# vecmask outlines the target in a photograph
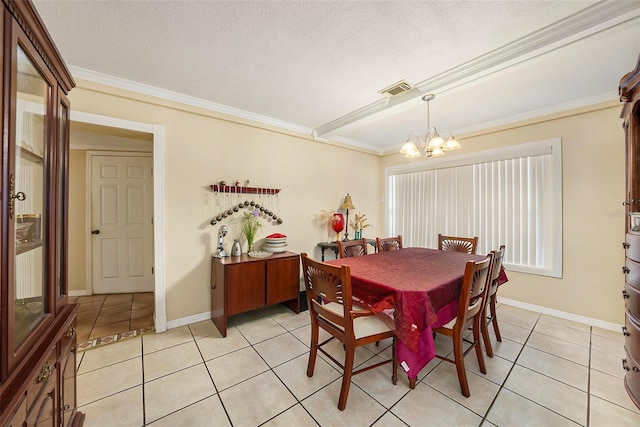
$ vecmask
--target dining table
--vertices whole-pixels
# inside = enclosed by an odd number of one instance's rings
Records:
[[[432,328],[445,325],[456,317],[466,262],[483,260],[487,256],[425,248],[409,247],[396,250],[370,254],[362,256],[332,260],[325,262],[334,265],[346,265],[350,266],[352,293],[357,304],[368,308],[396,331],[398,362],[408,375],[410,387],[414,388],[418,374],[435,356],[435,345]],[[502,268],[499,280],[500,285],[509,280]]]

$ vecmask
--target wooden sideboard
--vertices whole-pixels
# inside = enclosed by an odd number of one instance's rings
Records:
[[[619,90],[621,100],[624,104],[621,116],[624,120],[623,125],[626,141],[626,199],[624,203],[626,210],[626,235],[623,244],[626,256],[625,265],[622,269],[626,278],[625,288],[622,293],[625,301],[625,324],[624,328],[626,357],[622,362],[623,368],[626,372],[624,381],[625,387],[632,401],[640,408],[640,56],[636,68],[621,79]]]
[[[299,254],[288,252],[274,254],[266,258],[253,258],[244,253],[239,257],[212,258],[211,291],[211,319],[222,335],[226,338],[227,330],[227,321],[229,316],[274,304],[283,303],[296,313],[300,313],[300,265]]]

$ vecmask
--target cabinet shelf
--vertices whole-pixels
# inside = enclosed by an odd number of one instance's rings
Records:
[[[213,190],[211,191],[226,193],[250,194],[269,195],[278,194],[280,191],[280,189],[271,188],[247,187],[224,185],[213,184],[209,187]]]

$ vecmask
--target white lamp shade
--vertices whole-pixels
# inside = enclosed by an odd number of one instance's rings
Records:
[[[400,151],[401,154],[406,154],[415,151],[417,151],[417,149],[416,145],[412,142],[408,140],[403,145]]]
[[[438,148],[445,144],[445,143],[444,139],[437,134],[429,141],[428,146],[434,148]]]
[[[444,156],[445,154],[442,148],[438,147],[434,148],[431,155],[433,156],[431,157],[437,157]]]
[[[452,151],[460,149],[461,147],[460,143],[454,138],[450,137],[446,142],[444,146],[444,150]]]
[[[405,159],[406,158],[416,158],[421,156],[420,152],[417,146],[413,142],[409,141],[407,141],[403,146],[401,150],[400,149],[400,153],[404,154]]]

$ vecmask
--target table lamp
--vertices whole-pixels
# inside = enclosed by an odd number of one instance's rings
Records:
[[[355,208],[352,203],[351,196],[347,193],[342,204],[340,208],[346,210],[346,217],[345,232],[344,241],[348,241],[348,235],[349,219],[348,221],[349,213],[349,209],[355,209]]]

